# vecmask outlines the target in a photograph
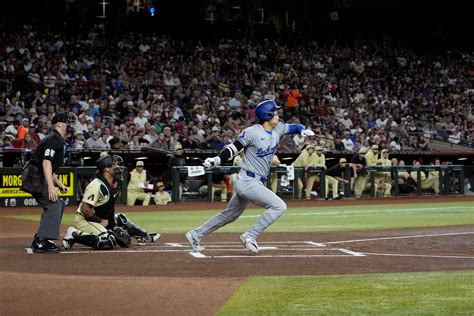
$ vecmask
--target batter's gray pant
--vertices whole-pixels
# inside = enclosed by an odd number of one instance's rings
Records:
[[[260,234],[286,211],[287,207],[286,203],[281,199],[261,182],[254,178],[245,175],[239,174],[235,186],[236,193],[232,197],[226,209],[210,219],[195,231],[198,237],[200,238],[236,220],[248,206],[250,202],[266,209],[257,221],[247,232],[252,238],[257,238]]]
[[[39,228],[37,232],[37,237],[41,239],[46,238],[44,239],[59,240],[60,238],[60,226],[65,206],[63,202],[59,200],[55,202],[50,201],[48,196],[48,192],[47,185],[45,185],[42,193],[33,195],[37,202],[43,209],[43,213],[41,217]]]

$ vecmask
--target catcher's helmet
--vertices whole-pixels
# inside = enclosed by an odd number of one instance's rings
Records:
[[[108,155],[105,155],[99,158],[97,162],[97,169],[101,172],[107,167],[112,167],[113,165],[113,160],[112,156]]]
[[[113,167],[114,171],[115,180],[118,181],[123,181],[123,174],[125,170],[125,166],[123,166],[123,160],[120,156],[116,155],[111,156],[107,154],[108,155],[102,155],[97,162],[97,168],[100,173],[102,173],[106,167]]]
[[[271,120],[274,116],[275,111],[280,109],[281,107],[276,104],[273,100],[266,100],[259,103],[256,108],[256,115],[259,121],[264,122],[262,121],[267,121]]]

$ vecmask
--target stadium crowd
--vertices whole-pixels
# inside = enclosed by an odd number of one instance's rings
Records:
[[[255,105],[263,99],[272,99],[285,106],[281,115],[284,121],[302,123],[317,133],[309,142],[326,150],[343,150],[356,152],[362,147],[369,148],[376,143],[381,149],[429,151],[432,138],[471,146],[474,139],[473,117],[471,107],[474,100],[474,91],[472,87],[474,54],[454,50],[436,54],[425,54],[398,47],[372,45],[349,47],[338,45],[320,46],[315,42],[307,42],[296,47],[275,41],[222,40],[211,42],[173,40],[165,36],[146,36],[132,33],[119,37],[106,37],[94,30],[81,36],[50,33],[27,25],[15,31],[3,32],[0,46],[0,82],[8,89],[2,89],[0,97],[0,147],[33,149],[48,132],[52,115],[57,112],[72,111],[79,117],[80,132],[67,138],[70,149],[122,149],[139,150],[145,145],[172,151],[178,143],[185,149],[221,149],[239,134],[241,130],[255,122]],[[305,141],[299,136],[287,136],[280,144],[279,151],[301,151]]]

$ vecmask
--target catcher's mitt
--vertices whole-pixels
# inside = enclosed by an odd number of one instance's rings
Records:
[[[115,236],[117,243],[119,246],[127,248],[131,247],[131,238],[127,231],[120,227],[117,226],[113,228],[113,232]]]

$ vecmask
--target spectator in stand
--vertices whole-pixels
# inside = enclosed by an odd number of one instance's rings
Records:
[[[300,110],[300,105],[303,95],[296,86],[296,84],[291,84],[290,87],[284,94],[288,108],[289,111],[294,114],[298,114]]]
[[[21,141],[23,141],[25,137],[28,132],[28,128],[30,124],[28,123],[30,123],[28,118],[24,118],[22,121],[22,124],[18,127],[17,132],[17,138]]]
[[[352,129],[353,127],[353,123],[350,117],[348,112],[344,112],[343,115],[343,116],[340,120],[340,121],[344,126],[347,129]]]
[[[198,148],[198,144],[197,143],[194,139],[194,135],[192,134],[183,137],[181,144],[184,149],[196,149]]]
[[[43,126],[45,127],[42,127],[40,132],[37,134],[40,140],[41,141],[45,136],[46,138],[46,134],[47,136],[49,132],[49,128],[47,126]]]
[[[100,149],[102,148],[104,144],[102,140],[100,138],[100,132],[98,131],[93,131],[92,134],[92,136],[86,140],[87,146],[90,149]]]
[[[401,150],[401,146],[399,142],[399,137],[397,136],[391,141],[389,146],[391,151],[399,151]]]
[[[87,121],[87,116],[83,114],[79,116],[79,121],[77,125],[77,130],[82,131],[88,131],[90,126],[90,125]]]
[[[36,125],[30,123],[27,135],[31,135],[30,136],[36,144],[39,144],[41,140],[39,136],[36,132]]]
[[[11,136],[7,135],[4,137],[3,137],[1,146],[0,147],[1,148],[5,149],[9,149],[14,148],[11,142],[12,140]]]
[[[141,109],[138,111],[138,115],[133,119],[133,123],[139,126],[140,127],[144,127],[146,123],[149,123],[148,118],[144,116],[145,111],[143,110],[145,109]]]
[[[205,138],[205,142],[209,147],[211,149],[219,150],[220,146],[221,148],[221,143],[220,137],[218,134],[219,129],[217,126],[213,126],[209,135]]]
[[[88,148],[88,144],[87,144],[84,136],[82,132],[77,132],[75,135],[75,139],[73,145],[72,144],[72,149],[79,151]]]
[[[30,134],[26,134],[23,140],[21,148],[24,149],[31,150],[35,150],[39,144],[35,142],[35,141],[31,136]]]
[[[112,150],[123,149],[127,144],[127,142],[122,139],[120,132],[119,133],[118,131],[113,134],[113,137],[109,142],[110,145]]]
[[[295,134],[293,137],[293,141],[295,145],[295,149],[299,151],[301,150],[303,146],[305,141],[305,137],[304,137],[300,134]]]
[[[173,134],[173,136],[169,141],[169,146],[170,148],[174,148],[177,144],[181,145],[180,138],[180,134],[176,132],[176,133]]]
[[[339,151],[346,150],[345,147],[344,143],[342,142],[341,138],[337,137],[336,136],[334,148]]]
[[[431,149],[428,142],[426,138],[422,136],[421,135],[418,139],[418,149],[421,151],[430,151]]]
[[[470,138],[470,114],[467,110],[473,101],[469,78],[464,75],[470,71],[472,52],[452,51],[437,55],[423,55],[402,47],[391,48],[372,43],[366,43],[360,47],[345,47],[334,44],[329,50],[325,46],[299,45],[293,48],[275,42],[256,48],[256,56],[266,56],[257,68],[250,67],[240,58],[227,52],[248,46],[248,40],[236,39],[230,43],[225,40],[200,45],[200,49],[190,54],[191,59],[199,59],[202,53],[212,59],[212,69],[201,70],[203,64],[183,62],[181,46],[192,43],[156,36],[153,43],[144,43],[142,38],[130,33],[118,41],[108,40],[109,45],[103,46],[105,36],[95,31],[95,41],[89,41],[89,32],[79,33],[74,38],[67,35],[41,32],[42,27],[16,27],[12,23],[4,47],[22,47],[21,39],[34,37],[38,45],[28,48],[28,54],[57,62],[43,66],[32,64],[30,58],[19,59],[14,53],[6,54],[0,64],[7,78],[14,78],[22,72],[36,83],[31,90],[4,96],[0,102],[0,119],[7,117],[18,120],[29,118],[31,122],[35,114],[30,108],[39,116],[60,112],[61,104],[71,105],[72,111],[100,117],[93,127],[101,130],[105,127],[101,119],[105,116],[111,116],[125,124],[126,120],[134,121],[136,108],[143,111],[143,117],[161,122],[156,126],[158,134],[168,122],[171,132],[176,132],[175,125],[168,120],[184,118],[181,125],[192,128],[190,120],[218,123],[225,129],[233,129],[225,124],[232,119],[234,125],[238,119],[237,126],[244,128],[254,122],[254,105],[261,96],[291,98],[284,91],[285,87],[300,85],[302,97],[296,98],[301,114],[298,118],[330,129],[340,135],[346,129],[347,125],[333,126],[333,120],[347,112],[354,126],[359,123],[365,134],[376,125],[384,132],[376,143],[389,143],[397,136],[404,149],[414,148],[414,140],[408,138],[408,134],[423,130],[429,137],[433,131],[439,131],[439,138],[462,144]],[[148,53],[152,51],[160,55],[160,64],[166,65],[168,86],[163,87],[163,71],[157,71],[156,59],[136,59],[134,47],[142,47]],[[63,39],[59,45],[47,43],[52,36],[59,36]],[[116,47],[120,47],[121,59],[114,59]],[[283,59],[275,58],[275,52],[285,51]],[[108,72],[111,64],[118,69],[113,75]],[[96,99],[95,91],[108,91]],[[290,118],[295,111],[289,110],[283,116]],[[360,137],[361,146],[366,146],[364,137]],[[106,90],[100,85],[106,81],[108,85]],[[189,89],[185,90],[180,86],[189,84]],[[379,81],[393,76],[393,80]],[[240,75],[241,69],[245,69],[245,75]],[[222,105],[225,110],[217,114]],[[151,84],[158,88],[150,89]],[[100,57],[101,63],[95,61]]]
[[[127,148],[130,150],[135,151],[140,151],[142,146],[142,145],[139,140],[139,134],[137,133],[135,133],[132,137],[131,141],[127,144]]]
[[[354,150],[354,144],[351,138],[351,136],[349,132],[346,132],[344,135],[344,137],[341,142],[342,142],[344,146],[344,150],[346,150],[350,151]]]
[[[159,133],[158,138],[156,141],[151,144],[151,147],[158,149],[167,150],[169,150],[169,146],[165,138],[165,134],[163,133]]]
[[[149,126],[147,132],[147,134],[142,138],[145,140],[150,144],[154,143],[158,138],[158,136],[156,133],[156,127],[154,126]]]

